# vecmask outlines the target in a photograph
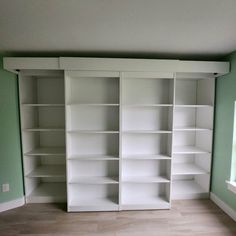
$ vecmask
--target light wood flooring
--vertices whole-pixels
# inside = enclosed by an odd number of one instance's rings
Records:
[[[49,236],[49,235],[68,236],[72,235],[85,236],[175,236],[236,236],[236,223],[214,204],[209,200],[185,200],[183,201],[174,201],[171,210],[139,211],[110,212],[72,213],[67,213],[65,210],[66,206],[62,204],[29,204],[16,209],[0,213],[0,236],[26,235],[29,236],[34,235]]]

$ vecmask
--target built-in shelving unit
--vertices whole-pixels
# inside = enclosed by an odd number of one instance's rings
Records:
[[[214,95],[214,80],[212,77],[206,78],[196,77],[192,78],[190,74],[189,77],[182,78],[182,76],[177,74],[175,93],[174,120],[174,126],[173,130],[174,134],[173,139],[173,163],[172,174],[173,184],[172,199],[183,199],[203,197],[208,196],[209,190],[212,143],[213,117]]]
[[[208,197],[211,171],[214,100],[214,77],[228,73],[229,69],[229,64],[225,62],[208,62],[168,60],[74,58],[8,58],[4,59],[4,67],[11,71],[19,72],[19,85],[21,124],[25,193],[27,203],[67,202],[68,212],[81,211],[107,211],[153,209],[170,209],[172,199],[186,199]]]
[[[65,153],[65,127],[64,82],[63,74],[59,71],[21,71],[19,79],[20,101],[21,118],[22,140],[25,182],[26,201],[30,203],[39,202],[52,202],[57,201],[62,202],[66,202],[66,182]]]

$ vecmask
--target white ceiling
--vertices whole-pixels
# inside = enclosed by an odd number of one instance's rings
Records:
[[[236,50],[236,0],[0,0],[0,52],[14,53],[25,52],[51,53],[55,52],[63,54],[68,53],[81,53],[85,55],[96,55],[133,56],[153,55],[168,56],[221,56]]]

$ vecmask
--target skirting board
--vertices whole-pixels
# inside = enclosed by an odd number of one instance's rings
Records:
[[[218,206],[228,215],[235,221],[236,221],[236,211],[231,208],[230,206],[225,203],[220,199],[213,193],[210,193],[210,199]]]
[[[6,211],[12,209],[19,207],[25,204],[25,198],[23,197],[21,198],[20,198],[10,201],[2,203],[0,203],[0,212]]]

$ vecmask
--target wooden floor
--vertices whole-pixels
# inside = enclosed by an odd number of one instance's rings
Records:
[[[41,235],[43,236],[56,235],[101,236],[190,236],[236,236],[236,223],[219,209],[216,205],[209,200],[186,200],[184,201],[177,201],[173,202],[171,210],[143,211],[110,212],[94,213],[66,213],[65,209],[65,205],[47,204],[31,204],[12,210],[0,213],[0,236],[26,235],[28,236],[35,235]]]

